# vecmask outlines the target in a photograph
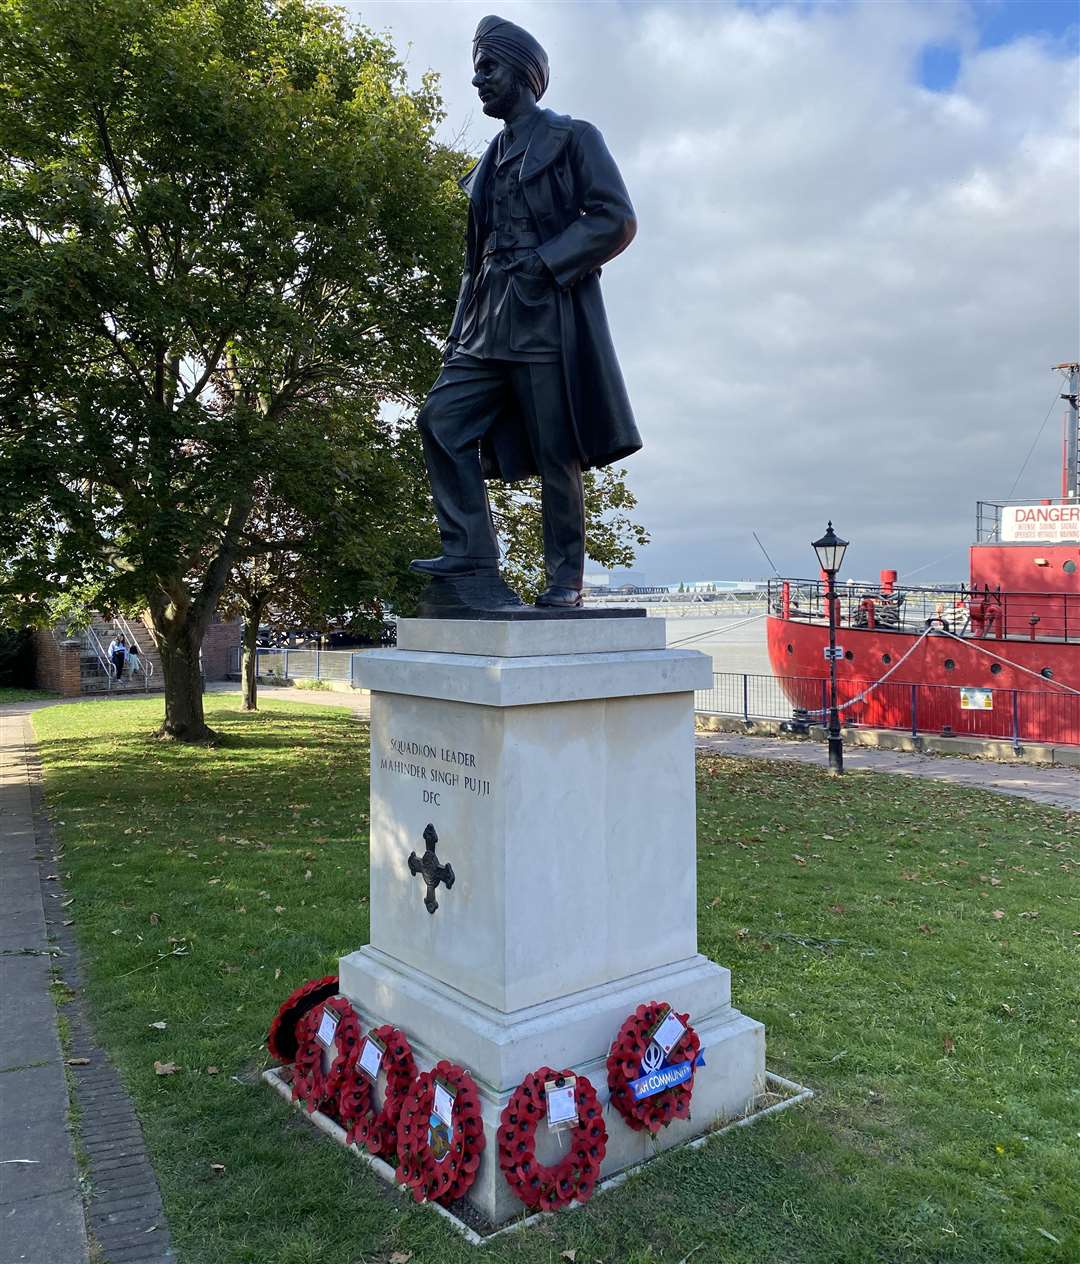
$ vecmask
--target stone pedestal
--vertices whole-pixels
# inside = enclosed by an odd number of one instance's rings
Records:
[[[341,987],[368,1026],[389,1021],[407,1032],[422,1068],[446,1057],[470,1070],[480,1089],[489,1144],[470,1199],[489,1219],[500,1222],[521,1209],[498,1169],[495,1133],[502,1107],[525,1074],[545,1064],[586,1074],[605,1101],[607,1050],[624,1018],[642,1002],[662,999],[691,1014],[707,1063],[696,1072],[692,1121],[674,1123],[654,1140],[627,1128],[611,1110],[605,1176],[748,1109],[764,1081],[764,1029],[731,1007],[729,973],[696,953],[696,873],[693,690],[711,684],[711,661],[698,652],[665,649],[664,624],[657,618],[523,621],[401,620],[397,648],[363,655],[360,681],[371,690],[371,943],[340,961]],[[428,887],[434,861],[453,870],[453,883]],[[420,869],[432,826],[437,839],[426,876]]]

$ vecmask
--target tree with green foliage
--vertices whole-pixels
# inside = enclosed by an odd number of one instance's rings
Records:
[[[310,519],[322,519],[353,484],[359,451],[335,441],[334,413],[419,397],[436,373],[439,337],[449,320],[461,253],[460,156],[436,142],[441,105],[432,82],[410,91],[389,43],[363,30],[349,30],[330,8],[292,0],[6,0],[0,11],[0,146],[3,152],[0,270],[6,319],[0,375],[0,535],[10,542],[1,580],[23,618],[46,616],[50,597],[91,587],[104,605],[147,601],[166,676],[164,735],[206,741],[198,668],[201,640],[234,565],[269,552],[252,516],[269,471],[276,500]]]
[[[272,471],[259,485],[248,533],[259,542],[260,551],[235,562],[221,600],[221,608],[245,621],[242,673],[243,709],[254,710],[257,705],[257,640],[260,626],[267,624],[280,633],[300,628],[323,632],[334,624],[371,635],[382,626],[385,610],[410,611],[426,579],[408,570],[408,560],[437,546],[437,534],[427,494],[417,432],[412,426],[393,426],[376,414],[358,415],[355,411],[336,416],[335,443],[353,453],[348,479],[340,480],[325,513],[311,517],[277,494]]]
[[[500,540],[503,572],[510,586],[530,601],[547,585],[543,567],[543,536],[540,503],[541,488],[539,479],[532,479],[520,484],[490,483],[489,490],[493,517]],[[611,466],[584,472],[586,552],[593,562],[608,569],[632,566],[638,548],[648,543],[649,535],[630,515],[638,502],[625,483],[625,471]]]

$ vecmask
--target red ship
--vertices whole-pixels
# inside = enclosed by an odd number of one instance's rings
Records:
[[[834,599],[838,701],[843,724],[1008,739],[1019,749],[1022,743],[1080,744],[1080,364],[1054,366],[1068,375],[1061,497],[1032,502],[977,503],[976,538],[970,549],[970,580],[964,585],[919,588],[898,585],[896,570],[881,570],[878,585],[838,583]],[[819,715],[826,709],[830,651],[826,576],[818,580],[776,579],[769,584],[768,649],[772,666],[797,714]]]

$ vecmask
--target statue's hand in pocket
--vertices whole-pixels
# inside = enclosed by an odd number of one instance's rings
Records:
[[[517,269],[525,275],[531,276],[547,280],[551,280],[551,274],[543,260],[535,250],[531,250],[520,258]]]

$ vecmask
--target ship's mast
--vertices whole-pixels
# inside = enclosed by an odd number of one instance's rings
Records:
[[[1080,392],[1080,363],[1072,362],[1053,366],[1058,370],[1067,371],[1069,375],[1068,390],[1060,395],[1067,403],[1062,489],[1064,499],[1080,500],[1080,410],[1077,405]]]

